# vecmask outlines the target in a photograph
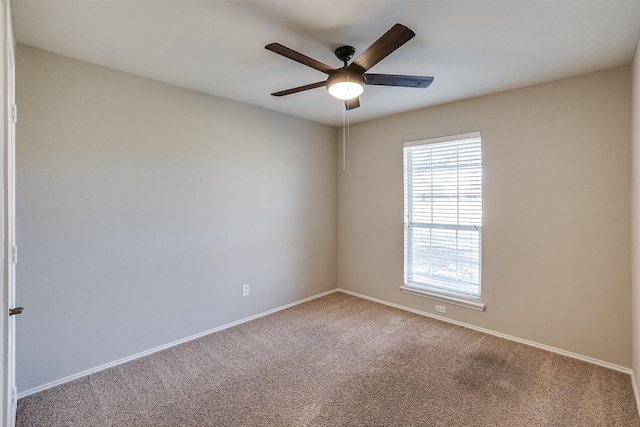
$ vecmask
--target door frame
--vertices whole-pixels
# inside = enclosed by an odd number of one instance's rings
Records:
[[[5,24],[2,36],[3,41],[2,52],[2,137],[3,141],[2,154],[2,206],[3,244],[0,250],[2,260],[3,304],[0,323],[3,333],[2,347],[3,353],[2,385],[0,395],[2,399],[3,418],[0,423],[4,427],[14,427],[17,402],[17,390],[15,386],[15,317],[9,315],[9,309],[15,307],[15,263],[17,254],[14,250],[15,246],[15,137],[16,115],[14,110],[15,100],[15,48],[10,0],[2,0],[2,18]]]

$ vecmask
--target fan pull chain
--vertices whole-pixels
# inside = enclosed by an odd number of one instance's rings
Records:
[[[350,164],[348,160],[348,155],[347,146],[349,138],[350,122],[349,111],[345,106],[343,109],[343,141],[342,148],[343,154],[342,152],[343,160],[343,171],[346,170],[346,166]]]
[[[342,167],[343,171],[346,170],[346,124],[345,126],[346,120],[346,109],[342,104],[343,116],[343,142],[342,146],[343,156],[343,163]]]
[[[344,157],[346,158],[346,163],[347,167],[350,163],[349,158],[349,149],[348,145],[349,141],[350,121],[350,110],[346,110],[346,119],[347,123],[346,136],[347,136],[346,140]]]

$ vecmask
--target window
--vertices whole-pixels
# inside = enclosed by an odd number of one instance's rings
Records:
[[[484,311],[484,304],[480,303],[481,291],[482,185],[482,154],[480,132],[404,143],[404,245],[404,291]]]

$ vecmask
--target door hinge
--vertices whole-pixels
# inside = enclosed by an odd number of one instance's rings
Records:
[[[16,406],[17,404],[17,387],[12,387],[11,390],[11,402],[12,406]]]
[[[11,117],[10,119],[12,123],[17,123],[17,105],[15,104],[11,104],[10,109],[10,113]]]
[[[17,247],[15,244],[11,249],[11,261],[13,264],[17,264],[17,258],[18,254],[17,251]]]

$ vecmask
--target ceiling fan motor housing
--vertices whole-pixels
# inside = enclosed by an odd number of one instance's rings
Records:
[[[342,61],[345,65],[345,68],[347,63],[347,62],[352,59],[355,53],[355,48],[352,46],[347,46],[349,45],[345,46],[341,46],[337,48],[334,52],[336,57]]]

